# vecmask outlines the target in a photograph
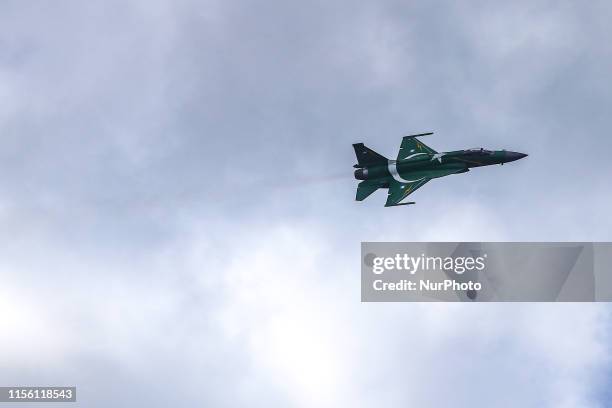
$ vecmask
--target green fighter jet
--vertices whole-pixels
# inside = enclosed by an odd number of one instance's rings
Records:
[[[511,162],[526,157],[527,154],[503,150],[493,151],[479,148],[438,153],[416,138],[434,133],[423,133],[404,137],[396,160],[390,160],[370,149],[362,143],[353,144],[358,164],[354,165],[356,169],[354,175],[357,180],[362,180],[357,187],[356,201],[362,201],[379,188],[388,188],[386,207],[414,204],[414,202],[405,201],[409,195],[432,179],[459,173],[468,172],[470,168]]]

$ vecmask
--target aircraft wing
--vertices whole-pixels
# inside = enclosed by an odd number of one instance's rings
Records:
[[[405,183],[399,182],[395,180],[391,181],[389,186],[388,195],[385,207],[402,205],[411,204],[415,204],[412,202],[405,202],[405,200],[409,195],[432,179],[428,177],[424,177],[420,179],[413,182]]]
[[[411,180],[404,180],[408,182],[401,182],[395,179],[390,181],[387,200],[385,206],[385,207],[409,204],[415,204],[412,202],[406,202],[405,199],[411,194],[429,181],[435,178],[442,177],[453,174],[461,173],[469,171],[467,168],[455,168],[451,169],[423,172],[417,172],[411,173]]]
[[[436,151],[423,143],[414,136],[405,136],[402,141],[398,154],[397,161],[402,161],[409,160],[413,158],[421,158],[425,154],[432,155],[437,153]]]

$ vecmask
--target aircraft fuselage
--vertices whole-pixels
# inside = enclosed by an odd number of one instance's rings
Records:
[[[471,168],[505,163],[517,160],[527,156],[526,154],[503,150],[492,151],[484,149],[470,149],[431,154],[423,153],[409,154],[401,160],[388,160],[386,164],[378,164],[357,169],[354,177],[359,180],[367,180],[382,179],[399,175],[399,179],[410,180],[416,176],[421,177],[425,175],[431,178],[439,178],[442,170],[455,170],[455,173],[466,172]]]
[[[444,152],[440,153],[420,141],[418,137],[429,135],[433,133],[424,133],[403,137],[401,145],[396,160],[390,160],[367,147],[362,143],[357,143],[353,145],[358,163],[353,167],[357,168],[354,173],[355,178],[361,181],[358,186],[356,194],[356,201],[362,201],[379,188],[388,188],[387,200],[385,206],[395,206],[415,203],[406,201],[407,197],[430,180],[454,174],[467,172],[471,168],[511,162],[527,156],[527,154],[503,150],[492,151],[481,148]]]

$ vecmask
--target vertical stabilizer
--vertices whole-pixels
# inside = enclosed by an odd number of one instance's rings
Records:
[[[358,144],[353,144],[358,164],[356,167],[365,167],[379,164],[386,165],[388,161],[385,157],[367,147],[362,143],[356,143]]]

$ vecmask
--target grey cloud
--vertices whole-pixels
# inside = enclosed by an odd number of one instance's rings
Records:
[[[124,405],[173,403],[158,385],[163,381],[184,396],[177,404],[242,405],[402,405],[437,406],[446,401],[439,387],[451,389],[459,407],[493,401],[498,394],[513,398],[514,406],[596,406],[596,395],[608,365],[609,309],[606,305],[566,306],[502,306],[469,310],[448,306],[364,305],[358,304],[358,256],[360,240],[610,240],[608,132],[610,7],[605,1],[587,4],[535,2],[453,4],[449,2],[405,3],[392,1],[363,5],[345,1],[299,3],[137,2],[4,3],[0,8],[0,232],[5,322],[29,335],[27,342],[16,332],[3,336],[3,383],[62,380],[78,383],[86,405],[108,406],[102,384],[125,397]],[[406,211],[382,208],[382,192],[355,204],[351,143],[361,141],[392,158],[404,132],[436,130],[427,143],[442,151],[479,145],[529,152],[528,160],[432,182],[415,195],[416,206]],[[227,277],[243,277],[239,271],[259,273],[262,281],[306,289],[299,302],[286,304],[252,280],[241,288],[256,298],[236,296]],[[43,352],[63,357],[41,369],[8,356],[23,356],[44,337]],[[323,338],[321,349],[293,344],[301,333],[314,343]],[[30,317],[50,334],[17,323],[19,316]],[[330,372],[322,382],[312,373],[301,378],[300,368]],[[261,258],[251,268],[241,244]],[[301,328],[284,312],[286,308],[306,320]],[[281,267],[297,253],[298,265]],[[419,356],[404,354],[407,348],[421,351]],[[327,363],[317,352],[336,356]],[[306,248],[297,252],[286,241]],[[319,387],[328,394],[311,395]]]

